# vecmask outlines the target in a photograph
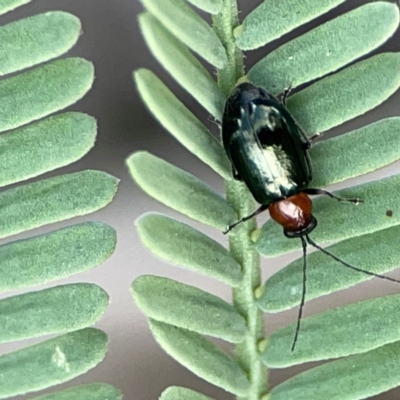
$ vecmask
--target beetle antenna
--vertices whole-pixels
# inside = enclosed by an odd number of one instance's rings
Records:
[[[306,238],[309,244],[340,263],[345,266],[359,272],[382,279],[388,280],[396,283],[400,283],[400,281],[390,277],[374,273],[351,265],[340,259],[336,256],[318,245],[306,234]]]
[[[234,223],[228,226],[226,230],[222,233],[225,234],[226,234],[229,232],[235,227],[243,222],[247,221],[252,218],[256,216],[265,210],[270,206],[266,205],[261,205],[260,207],[251,214],[247,216],[242,218]]]
[[[307,251],[307,243],[303,236],[300,237],[300,238],[302,242],[303,250],[303,281],[302,294],[297,321],[297,323],[294,337],[291,349],[291,353],[293,353],[295,348],[296,343],[298,338],[302,316],[305,301],[306,289],[306,269],[307,263],[306,265]]]

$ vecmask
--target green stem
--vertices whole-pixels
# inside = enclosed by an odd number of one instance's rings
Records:
[[[247,372],[251,385],[247,396],[239,398],[243,400],[260,400],[267,389],[267,376],[266,369],[259,359],[258,343],[264,339],[262,313],[256,304],[255,291],[261,284],[260,273],[260,264],[259,257],[250,238],[250,234],[257,227],[254,219],[240,225],[229,237],[229,248],[234,258],[241,264],[244,274],[244,278],[241,287],[233,290],[233,304],[240,314],[246,319],[248,328],[246,339],[235,347],[236,359],[243,369]],[[224,6],[222,12],[213,18],[213,26],[215,31],[224,45],[228,56],[228,62],[225,68],[218,71],[218,82],[224,94],[228,96],[238,79],[243,76],[243,56],[240,50],[236,47],[233,30],[238,24],[236,0],[224,0]],[[225,181],[226,200],[235,210],[239,218],[247,215],[254,211],[254,200],[244,184],[234,181]]]

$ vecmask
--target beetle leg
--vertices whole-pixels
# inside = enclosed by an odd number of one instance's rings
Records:
[[[308,177],[311,182],[312,178],[312,167],[309,155],[307,151],[308,150],[309,150],[312,144],[312,141],[316,135],[314,135],[310,138],[308,138],[306,134],[296,121],[295,120],[296,125],[298,128],[301,135],[300,139],[302,144],[302,148],[304,152],[306,161],[308,168]]]
[[[323,133],[319,133],[319,132],[316,133],[312,136],[308,138],[305,133],[296,123],[296,124],[298,127],[300,132],[301,132],[303,139],[302,143],[303,147],[303,150],[309,150],[314,140],[320,137],[322,137]]]
[[[343,198],[336,196],[327,190],[310,188],[307,188],[302,190],[302,192],[311,195],[326,195],[337,200],[338,201],[343,202],[347,202],[356,204],[356,205],[364,201],[362,199],[354,198]]]
[[[284,106],[286,106],[287,99],[289,96],[292,90],[292,85],[288,86],[290,87],[284,89],[284,92],[283,92],[281,97],[281,101]]]
[[[305,157],[308,169],[308,177],[310,182],[312,179],[313,171],[311,162],[310,157],[308,153],[309,152],[305,152]]]
[[[240,181],[242,181],[242,179],[240,175],[236,170],[232,164],[232,174],[235,180]]]
[[[303,141],[302,144],[302,149],[305,150],[309,150],[311,147],[311,142],[307,140],[308,141]]]
[[[300,131],[302,134],[304,141],[302,142],[303,144],[303,149],[305,150],[309,150],[312,145],[313,141],[318,138],[323,136],[323,133],[318,132],[316,133],[312,136],[308,138],[304,132],[305,131],[302,131],[300,127],[297,125],[298,126]]]
[[[307,135],[305,132],[297,122],[295,119],[294,121],[301,135],[301,140],[303,148],[303,150],[307,150],[311,147],[312,143],[312,139],[313,140],[315,135],[310,138],[309,139]]]
[[[234,228],[241,223],[246,221],[256,216],[265,210],[268,209],[269,205],[261,205],[260,207],[251,214],[243,218],[228,226],[227,230],[222,233],[226,234],[232,230]]]
[[[316,132],[314,135],[309,138],[308,139],[309,142],[313,142],[314,140],[323,136],[325,134],[322,132]]]
[[[220,128],[222,128],[222,122],[212,116],[209,116],[208,119],[210,122],[214,123]]]

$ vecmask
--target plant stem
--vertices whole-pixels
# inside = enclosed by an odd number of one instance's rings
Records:
[[[260,285],[260,264],[259,257],[250,238],[250,233],[257,227],[254,219],[240,225],[229,237],[229,248],[234,258],[241,264],[244,275],[242,286],[233,290],[233,304],[240,314],[246,319],[248,328],[246,339],[235,347],[236,358],[241,367],[247,372],[251,385],[247,396],[239,398],[243,400],[259,400],[267,389],[267,378],[266,369],[259,359],[258,343],[264,338],[262,313],[256,304],[255,291]],[[226,67],[217,73],[219,86],[227,97],[238,80],[243,75],[243,56],[240,50],[236,47],[233,30],[238,24],[236,0],[223,0],[224,4],[222,12],[213,17],[213,27],[226,49],[228,60]],[[244,184],[234,181],[225,181],[226,199],[236,212],[239,219],[254,211],[254,200]]]

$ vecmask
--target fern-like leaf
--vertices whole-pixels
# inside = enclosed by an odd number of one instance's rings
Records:
[[[162,394],[160,398],[160,400],[214,400],[209,397],[201,394],[189,389],[181,387],[172,386],[172,387],[167,388]]]
[[[85,372],[100,362],[104,357],[107,346],[107,337],[105,333],[97,329],[87,328],[66,334],[14,352],[0,356],[0,368],[1,374],[0,397],[6,398],[16,394],[39,390],[71,379]]]
[[[15,184],[69,164],[84,156],[94,144],[96,133],[96,122],[91,116],[75,112],[61,113],[55,116],[50,115],[71,105],[85,95],[92,85],[94,77],[94,67],[89,61],[79,58],[67,58],[48,62],[69,50],[75,43],[81,33],[81,25],[78,18],[66,12],[52,11],[28,17],[0,27],[0,75],[15,74],[0,81],[0,132],[9,131],[0,135],[0,187]],[[0,342],[5,343],[29,339],[51,334],[59,336],[7,354],[0,355],[0,398],[6,398],[39,390],[64,382],[84,373],[98,364],[104,357],[107,347],[107,337],[104,332],[89,327],[101,317],[109,302],[108,294],[97,285],[86,283],[74,283],[11,296],[0,301]],[[85,271],[105,261],[113,252],[116,242],[116,234],[113,228],[100,222],[84,222],[38,236],[8,242],[0,246],[0,290],[5,291],[29,288]],[[107,205],[115,195],[118,179],[100,171],[88,170],[30,182],[11,188],[4,188],[0,194],[0,237],[4,238],[45,225],[93,212]],[[48,399],[94,399],[120,399],[120,393],[110,386],[98,384],[80,387],[42,397]],[[24,0],[0,0],[0,15],[30,1]]]
[[[312,0],[307,0],[300,2],[293,0],[284,0],[282,1],[275,0],[271,1],[264,1],[249,14],[244,19],[243,24],[237,27],[235,32],[237,37],[236,43],[239,48],[243,50],[252,50],[280,37],[307,22],[327,12],[331,9],[344,2],[346,0],[322,0],[317,3]]]
[[[244,319],[237,312],[233,306],[214,296],[191,286],[185,285],[169,279],[153,276],[141,276],[132,284],[132,293],[137,304],[144,313],[149,317],[155,320],[203,334],[220,338],[230,342],[238,343],[245,340],[246,328]]]
[[[54,393],[34,398],[33,400],[84,400],[88,399],[93,400],[122,400],[122,395],[119,390],[116,389],[110,385],[106,384],[101,384],[97,383],[95,384],[91,384],[83,385],[72,388]]]
[[[399,367],[398,350],[399,343],[398,318],[392,317],[398,307],[399,296],[390,296],[357,303],[322,313],[303,321],[295,354],[290,352],[295,326],[291,324],[263,340],[262,311],[278,312],[298,305],[301,297],[303,259],[296,260],[270,278],[262,286],[257,252],[270,258],[302,247],[299,240],[288,240],[272,220],[256,231],[254,220],[244,223],[230,234],[228,251],[193,228],[165,216],[149,213],[136,221],[139,236],[147,248],[165,260],[222,281],[233,287],[233,307],[199,289],[163,278],[148,276],[138,278],[132,285],[132,292],[138,306],[150,319],[151,330],[159,344],[173,357],[199,376],[244,400],[321,399],[358,399],[378,394],[400,383],[396,373]],[[372,109],[388,99],[400,86],[399,53],[383,53],[357,61],[390,38],[400,23],[398,6],[381,1],[364,5],[323,24],[288,42],[264,57],[244,75],[241,49],[255,49],[316,18],[343,2],[339,0],[310,1],[280,0],[264,1],[238,24],[236,0],[222,0],[221,10],[212,8],[209,1],[191,3],[212,14],[212,28],[225,49],[226,61],[215,54],[216,44],[214,36],[206,33],[200,46],[199,32],[192,32],[176,15],[188,15],[199,27],[204,25],[184,1],[143,0],[147,11],[139,17],[140,26],[150,50],[177,82],[217,119],[222,113],[220,93],[228,94],[238,80],[246,79],[276,94],[312,82],[288,98],[287,107],[309,136],[333,128]],[[252,212],[254,204],[244,184],[233,181],[220,144],[211,139],[207,130],[152,72],[140,70],[135,73],[136,85],[143,100],[156,119],[191,152],[225,178],[226,201],[219,197],[213,190],[193,176],[147,153],[139,152],[128,159],[128,167],[137,184],[156,200],[193,219],[222,230],[231,222]],[[399,228],[398,197],[399,175],[387,178],[338,191],[340,197],[357,197],[365,201],[358,205],[338,203],[326,198],[315,199],[313,212],[320,223],[311,236],[319,243],[335,240],[340,241],[327,249],[350,264],[381,275],[395,268],[400,252],[398,244]],[[317,144],[310,151],[314,169],[313,187],[322,187],[367,173],[400,159],[398,132],[399,117],[391,117]],[[319,251],[308,256],[307,300],[348,287],[372,277],[343,267]],[[265,367],[281,368],[299,363],[345,357],[295,376],[268,392]],[[170,387],[161,396],[162,400],[208,399],[201,394],[181,387]],[[211,335],[236,343],[234,361],[202,335]],[[216,66],[219,90],[189,48]],[[246,320],[244,333],[241,318]],[[221,316],[217,324],[213,315]]]
[[[129,158],[127,162],[131,175],[143,190],[158,200],[198,221],[202,222],[221,230],[226,227],[226,221],[231,221],[235,220],[235,215],[233,210],[226,202],[223,198],[210,187],[192,175],[146,152],[138,152]]]
[[[400,363],[400,342],[396,341],[371,351],[328,363],[300,374],[275,387],[263,400],[285,400],[291,398],[302,400],[327,398],[334,399],[364,399],[388,390],[400,384],[398,370]]]
[[[280,368],[307,362],[341,357],[369,351],[386,344],[400,340],[400,333],[398,327],[400,322],[397,311],[399,307],[400,295],[393,295],[365,301],[328,311],[306,319],[302,323],[302,338],[293,354],[290,350],[293,339],[293,332],[296,324],[291,324],[270,336],[267,347],[263,352],[261,356],[263,360],[268,366]]]
[[[149,248],[153,253],[165,260],[175,264],[222,281],[234,287],[241,283],[243,276],[240,265],[224,247],[207,236],[187,225],[160,214],[148,213],[140,217],[136,222],[136,227],[141,240],[145,246]],[[175,242],[172,238],[176,238]]]
[[[176,138],[180,142],[204,162],[209,165],[224,178],[230,179],[231,175],[229,162],[221,145],[208,130],[175,96],[151,71],[141,69],[135,72],[135,81],[143,100],[152,112],[167,130],[173,134]]]
[[[399,22],[399,12],[396,5],[385,2],[376,2],[365,5],[326,23],[295,39],[283,45],[270,53],[249,70],[248,78],[254,83],[267,88],[274,94],[282,93],[289,85],[293,88],[334,71],[349,63],[385,42],[397,29]],[[373,25],[368,23],[373,18],[380,22]]]
[[[351,264],[362,265],[363,269],[379,274],[384,274],[398,266],[398,256],[400,249],[398,241],[400,230],[399,226],[377,231],[377,232],[348,239],[328,247],[326,249]],[[334,260],[328,258],[320,252],[309,254],[307,266],[309,279],[306,300],[310,300],[319,296],[350,287],[356,284],[372,278],[371,276],[354,271],[337,264]],[[288,265],[266,281],[264,290],[258,301],[261,308],[269,312],[276,312],[286,310],[299,304],[302,273],[302,259],[297,259]]]
[[[221,113],[225,99],[220,89],[217,84],[205,68],[181,41],[172,34],[154,17],[149,13],[142,13],[139,17],[140,27],[145,40],[150,50],[157,59],[178,83],[186,90],[215,118],[220,120],[222,116]],[[145,92],[138,87],[139,92],[149,108],[154,107],[151,101],[146,101]],[[141,70],[135,72],[136,78]],[[171,120],[175,115],[170,115]],[[172,134],[176,131],[172,130]]]

